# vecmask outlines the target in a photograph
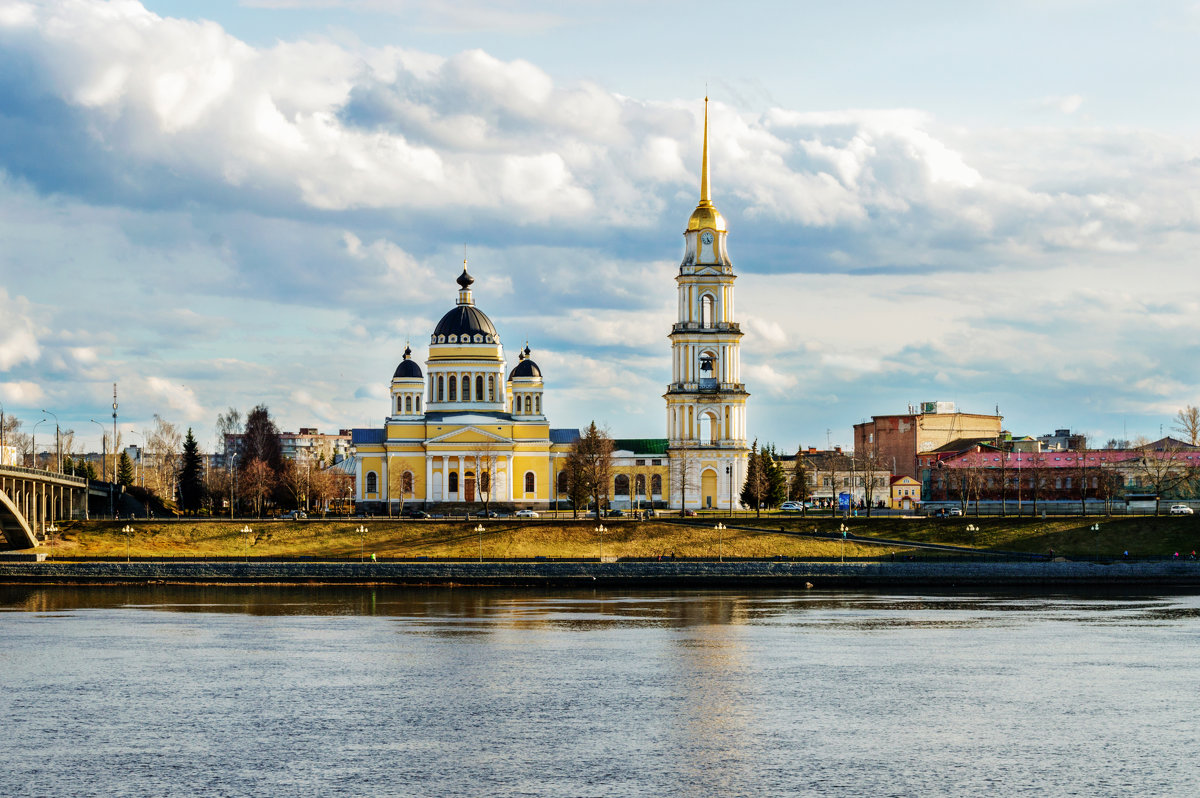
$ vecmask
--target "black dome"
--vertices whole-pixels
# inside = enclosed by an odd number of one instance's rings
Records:
[[[393,376],[393,379],[402,378],[422,378],[423,374],[419,366],[415,361],[411,360],[411,349],[406,346],[402,361],[398,366]]]
[[[483,312],[470,305],[459,305],[445,314],[435,327],[434,336],[444,336],[456,335],[460,338],[465,335],[472,336],[476,334],[489,335],[493,337],[493,342],[498,341],[498,335],[492,322]]]
[[[525,377],[526,378],[541,378],[542,375],[540,369],[534,361],[529,357],[530,350],[527,345],[523,352],[519,352],[519,364],[509,373],[509,379]]]

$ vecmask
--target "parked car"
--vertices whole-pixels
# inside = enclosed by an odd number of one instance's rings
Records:
[[[608,511],[608,517],[622,517],[626,514],[622,510],[618,509],[613,509]]]
[[[945,518],[953,516],[962,516],[963,514],[961,507],[941,507],[932,513],[932,517],[939,518]]]
[[[1171,506],[1169,511],[1171,515],[1193,515],[1193,509],[1189,506],[1181,504],[1177,504],[1172,506]]]
[[[287,517],[292,520],[302,520],[307,519],[307,515],[304,511],[298,510],[294,510],[289,513]]]
[[[405,516],[412,519],[425,519],[430,517],[428,513],[422,510],[410,510],[405,512]]]
[[[697,517],[697,511],[692,509],[686,509],[683,513],[685,517]]]
[[[498,517],[498,513],[495,511],[488,511],[480,510],[474,515],[478,518],[494,518]]]
[[[514,515],[519,518],[539,518],[539,514],[531,509],[523,509],[517,511]]]
[[[780,511],[785,512],[801,512],[804,508],[802,502],[792,501],[786,501],[780,505]]]

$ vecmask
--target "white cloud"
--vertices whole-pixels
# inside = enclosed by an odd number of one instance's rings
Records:
[[[32,314],[29,303],[24,297],[9,297],[4,287],[0,286],[0,372],[8,371],[18,364],[36,362],[41,354],[41,350],[32,318]]]
[[[17,382],[0,382],[0,397],[9,407],[18,406],[30,406],[40,403],[46,395],[40,385],[30,381],[19,381]]]
[[[198,401],[192,388],[178,384],[167,378],[152,376],[134,379],[134,391],[144,391],[154,403],[164,404],[172,411],[181,415],[185,421],[194,422],[209,419],[209,413]]]

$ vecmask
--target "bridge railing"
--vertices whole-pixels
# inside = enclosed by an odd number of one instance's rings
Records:
[[[20,466],[12,466],[6,465],[0,467],[0,473],[12,475],[32,476],[42,478],[51,478],[65,482],[74,483],[81,487],[85,487],[88,482],[87,478],[74,476],[51,471]]]

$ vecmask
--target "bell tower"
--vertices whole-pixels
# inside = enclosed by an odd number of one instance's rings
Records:
[[[671,507],[728,509],[736,504],[744,479],[747,457],[745,410],[748,394],[741,380],[739,347],[742,334],[734,314],[734,283],[736,279],[726,246],[727,224],[710,197],[708,134],[708,100],[706,96],[700,198],[686,225],[684,255],[677,275],[678,315],[669,337],[672,345],[672,380],[664,396],[667,406],[668,451],[671,462]]]

